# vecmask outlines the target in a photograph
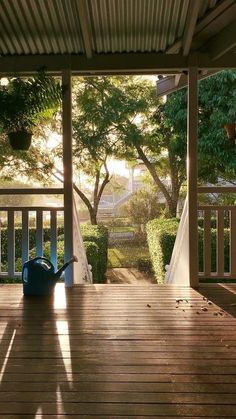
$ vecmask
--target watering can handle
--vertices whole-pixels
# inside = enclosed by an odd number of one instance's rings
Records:
[[[44,257],[36,257],[35,259],[34,257],[34,261],[40,260],[44,260],[45,261],[52,267],[53,267],[53,265],[50,260]]]

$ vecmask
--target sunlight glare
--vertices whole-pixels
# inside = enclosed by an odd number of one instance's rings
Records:
[[[17,329],[14,329],[10,342],[8,348],[4,361],[3,365],[0,372],[0,383],[3,380],[4,374],[6,367],[10,354],[13,344],[15,338],[16,330]]]
[[[57,321],[56,322],[56,326],[58,335],[58,339],[63,360],[67,378],[69,386],[72,386],[73,377],[72,376],[72,372],[71,353],[70,348],[69,333],[68,322],[63,320],[59,320]]]
[[[62,136],[55,132],[50,132],[47,143],[47,147],[52,150],[53,148],[57,147],[62,140]]]
[[[65,285],[60,283],[56,285],[54,292],[54,308],[57,309],[63,309],[67,308],[66,296],[65,291]]]

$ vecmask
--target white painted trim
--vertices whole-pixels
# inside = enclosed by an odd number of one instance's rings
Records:
[[[71,71],[67,69],[62,71],[62,84],[64,88],[63,100],[62,101],[62,116],[63,138],[63,159],[64,181],[64,234],[65,256],[65,261],[69,261],[73,256],[73,179],[72,156],[72,115],[71,92]],[[71,263],[65,272],[65,283],[66,287],[72,287],[74,279],[74,267]]]
[[[197,190],[197,158],[198,152],[197,148],[198,136],[198,68],[195,66],[189,68],[188,82],[188,117],[187,140],[187,178],[188,212],[188,231],[189,253],[189,285],[193,287],[198,286],[198,235]]]

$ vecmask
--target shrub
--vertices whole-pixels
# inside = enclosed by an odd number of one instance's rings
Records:
[[[93,282],[98,282],[98,278],[100,278],[99,269],[99,248],[97,244],[95,242],[91,241],[85,241],[84,244],[87,258],[88,262],[92,267]]]
[[[155,276],[158,283],[163,283],[165,276],[165,265],[169,264],[178,228],[179,223],[177,219],[155,219],[148,222],[146,227],[149,250]]]
[[[1,251],[2,261],[4,264],[7,260],[7,228],[5,227],[6,228],[1,228]],[[15,253],[16,259],[21,258],[21,254],[22,234],[22,229],[19,227],[15,228]],[[32,228],[29,228],[29,248],[30,250],[36,247],[36,228]],[[51,237],[51,229],[49,228],[44,228],[43,230],[44,242],[50,241]],[[63,226],[58,228],[58,233],[59,235],[63,234],[64,228],[63,230]]]
[[[217,268],[217,231],[215,228],[211,228],[211,270],[212,272],[216,272]],[[230,231],[227,227],[224,230],[224,271],[229,273],[230,263],[229,245],[230,239]],[[198,245],[199,267],[199,272],[203,272],[204,268],[203,258],[204,250],[204,229],[202,228],[198,228]]]
[[[165,265],[170,263],[171,257],[178,228],[178,219],[161,220],[157,219],[150,221],[147,225],[147,237],[151,259],[156,278],[159,283],[163,282],[165,277]],[[211,228],[211,271],[216,273],[217,265],[216,259],[217,257],[216,245],[217,247],[217,231],[215,228]],[[198,229],[198,246],[199,268],[199,272],[203,272],[204,268],[203,264],[204,244],[204,230],[200,226]],[[224,231],[224,268],[225,272],[229,272],[229,235],[230,237],[229,229],[225,228]],[[213,218],[212,226],[215,226],[215,221]]]
[[[103,282],[107,267],[108,230],[103,226],[81,225],[81,232],[85,246],[88,262],[92,267],[93,276],[94,282]],[[16,270],[19,273],[22,269],[21,252],[22,232],[21,228],[15,228],[15,246]],[[2,270],[7,270],[7,229],[2,227],[1,232],[2,266]],[[64,230],[62,226],[58,230],[58,265],[62,266],[64,262]],[[29,257],[33,259],[36,255],[36,228],[29,228]],[[43,253],[46,258],[50,259],[50,243],[51,233],[50,228],[44,228],[43,232],[44,236]],[[96,244],[93,247],[91,243]]]
[[[97,264],[95,270],[97,271],[96,276],[92,270],[94,282],[103,283],[105,274],[107,269],[107,260],[108,238],[108,229],[101,225],[90,225],[86,224],[81,226],[81,231],[84,243],[86,247],[86,242],[92,242],[96,244],[98,248],[98,259]],[[89,262],[92,266],[93,268],[93,264]]]

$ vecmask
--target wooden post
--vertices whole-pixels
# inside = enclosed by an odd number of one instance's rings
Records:
[[[197,145],[198,137],[198,68],[194,66],[189,67],[188,80],[188,126],[187,128],[188,132],[187,155],[187,180],[188,202],[188,219],[189,247],[189,285],[193,287],[198,286],[198,231],[197,208],[197,157],[198,149]]]
[[[71,71],[67,69],[62,71],[62,85],[64,86],[64,90],[62,104],[62,115],[63,137],[63,157],[64,179],[64,234],[65,256],[65,261],[68,261],[73,255],[73,179],[72,156],[72,116],[71,93]],[[73,273],[74,275],[73,263],[65,270],[65,283],[66,287],[72,287],[74,282]]]

